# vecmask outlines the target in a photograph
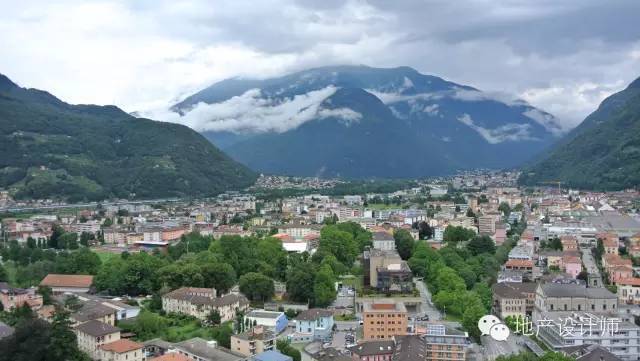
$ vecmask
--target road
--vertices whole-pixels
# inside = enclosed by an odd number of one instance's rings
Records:
[[[334,321],[335,327],[336,325],[336,330],[341,331],[357,330],[359,326],[359,321]]]
[[[599,270],[593,257],[591,251],[591,249],[587,248],[582,248],[581,246],[580,250],[582,255],[582,260],[588,273],[597,274],[599,274]]]
[[[487,335],[481,337],[482,347],[485,360],[493,360],[502,355],[516,354],[526,350],[521,339],[520,340],[521,336],[513,335],[512,333],[506,341],[497,341],[493,339]]]
[[[427,315],[430,321],[435,321],[442,320],[442,315],[440,311],[436,309],[431,300],[431,295],[429,291],[424,282],[416,278],[413,279],[415,285],[419,292],[422,299],[422,303],[420,309],[418,311],[419,315]]]

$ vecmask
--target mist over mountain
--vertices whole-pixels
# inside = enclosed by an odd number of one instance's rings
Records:
[[[553,143],[564,131],[553,116],[522,101],[502,94],[486,93],[469,86],[454,83],[435,76],[421,74],[410,67],[374,68],[363,66],[333,66],[307,70],[280,77],[261,80],[233,78],[219,82],[188,97],[171,108],[176,121],[196,129],[235,159],[260,172],[310,176],[379,177],[415,177],[447,174],[460,169],[479,168],[504,168],[518,166]]]

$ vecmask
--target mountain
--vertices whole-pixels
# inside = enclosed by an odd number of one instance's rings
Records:
[[[293,175],[362,178],[368,177],[397,178],[448,174],[460,169],[483,168],[504,168],[517,166],[551,145],[562,132],[554,117],[525,103],[499,94],[485,93],[471,87],[450,82],[435,76],[424,75],[409,67],[383,69],[364,66],[332,66],[303,71],[280,77],[261,80],[233,78],[222,81],[194,94],[170,108],[181,116],[179,121],[199,131],[233,158],[261,172]]]
[[[563,181],[567,186],[585,189],[602,190],[616,190],[640,186],[640,77],[625,89],[605,99],[597,109],[555,146],[538,162],[523,171],[519,182],[528,185],[537,185],[550,181]]]
[[[186,126],[132,117],[115,106],[77,105],[68,104],[41,90],[22,88],[0,73],[0,189],[8,189],[17,198],[64,198],[72,201],[85,200],[99,200],[112,197],[125,198],[159,198],[179,196],[198,196],[211,195],[231,189],[243,188],[253,183],[257,175],[224,154],[199,134]]]

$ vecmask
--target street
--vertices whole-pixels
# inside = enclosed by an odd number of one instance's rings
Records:
[[[512,333],[506,341],[497,341],[487,335],[481,337],[482,347],[485,360],[495,360],[498,356],[503,355],[515,354],[519,353],[525,349],[522,341],[520,336],[514,335]]]
[[[585,248],[581,247],[580,249],[582,256],[582,260],[588,273],[593,274],[599,274],[599,270],[593,257],[590,248]]]
[[[422,303],[419,311],[418,309],[419,316],[424,315],[428,316],[430,321],[437,321],[442,319],[442,315],[440,311],[436,309],[431,300],[431,295],[428,289],[423,281],[417,278],[413,279],[415,285],[419,292],[422,299]]]

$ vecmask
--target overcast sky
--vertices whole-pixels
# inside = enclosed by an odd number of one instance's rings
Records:
[[[640,74],[640,1],[594,0],[468,0],[435,0],[429,1],[407,0],[349,1],[338,0],[200,1],[155,0],[115,1],[66,0],[61,1],[0,0],[0,71],[22,86],[45,89],[66,101],[74,103],[116,104],[127,111],[146,110],[163,107],[218,80],[233,76],[267,77],[315,66],[342,64],[362,64],[385,67],[408,65],[422,72],[485,90],[512,93],[555,115],[566,124],[575,124],[594,109],[604,97],[623,88]]]

